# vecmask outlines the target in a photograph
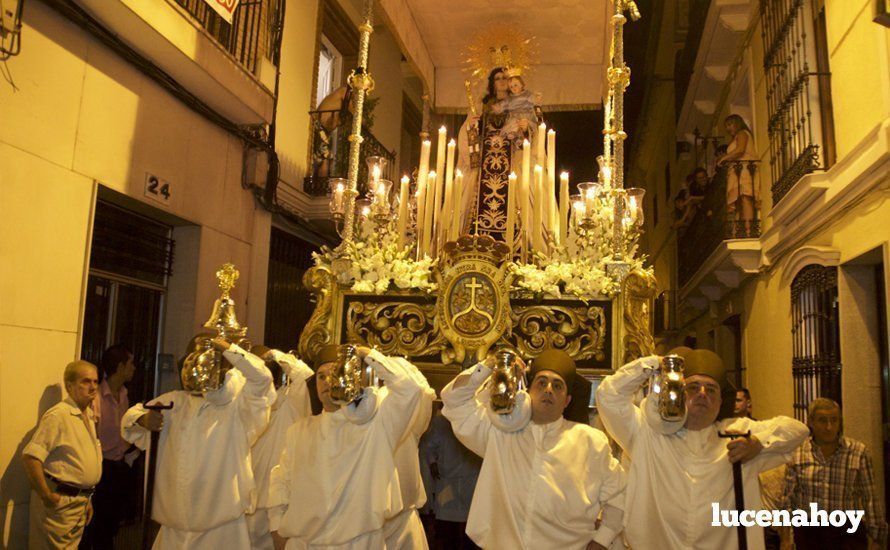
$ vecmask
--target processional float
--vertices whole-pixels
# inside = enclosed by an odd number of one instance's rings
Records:
[[[365,1],[357,67],[348,78],[355,99],[347,179],[331,179],[330,208],[342,242],[334,249],[322,248],[302,280],[316,300],[314,312],[301,334],[298,352],[303,359],[311,362],[324,344],[360,343],[378,348],[387,355],[406,356],[419,365],[435,387],[451,378],[464,365],[483,358],[493,348],[509,347],[528,361],[549,347],[567,351],[585,374],[605,374],[623,363],[655,352],[650,327],[650,305],[655,292],[655,278],[636,251],[643,221],[642,190],[624,187],[623,95],[631,76],[623,55],[623,27],[627,17],[640,18],[635,5],[630,0],[616,0],[610,20],[611,36],[608,93],[605,99],[604,149],[597,181],[578,184],[579,194],[569,196],[568,174],[555,174],[555,133],[541,123],[532,140],[523,142],[509,177],[496,184],[492,195],[510,204],[500,236],[486,230],[493,223],[477,208],[468,216],[460,216],[468,185],[454,163],[455,141],[447,139],[445,127],[439,129],[435,164],[430,162],[432,144],[428,131],[428,102],[425,107],[420,164],[413,178],[403,177],[398,187],[380,177],[385,171],[385,158],[368,157],[367,195],[360,197],[358,178],[364,101],[374,82],[367,68],[372,21],[372,1]],[[523,67],[522,44],[494,43],[488,47],[496,65],[518,74]],[[471,130],[468,137],[471,164],[485,164],[487,142]],[[471,99],[469,113],[475,115],[475,105]]]

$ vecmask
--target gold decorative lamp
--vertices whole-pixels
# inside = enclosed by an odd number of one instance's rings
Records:
[[[211,339],[222,338],[229,342],[249,349],[250,345],[245,337],[248,329],[239,323],[236,316],[234,300],[229,295],[240,274],[232,263],[226,263],[216,273],[222,293],[215,303],[209,319],[204,323],[202,331],[191,340],[189,353],[184,361],[181,376],[182,385],[185,390],[196,393],[203,393],[218,389],[224,382],[225,374],[231,366],[224,360],[221,353],[213,349]]]

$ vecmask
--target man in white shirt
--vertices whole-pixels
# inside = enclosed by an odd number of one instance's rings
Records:
[[[98,377],[96,366],[84,361],[75,361],[65,366],[64,381],[68,397],[48,410],[41,419],[37,429],[23,451],[23,460],[31,487],[29,549],[75,548],[80,541],[84,528],[90,521],[92,512],[90,498],[101,477],[102,449],[96,434],[94,418],[90,406],[97,393]]]
[[[287,431],[297,419],[311,416],[310,400],[306,380],[313,375],[313,371],[302,361],[291,354],[263,346],[253,346],[250,352],[264,361],[272,376],[277,395],[275,402],[272,406],[269,425],[251,448],[251,457],[258,499],[255,511],[247,516],[252,546],[252,550],[273,550],[274,545],[268,523],[268,492],[271,470],[277,463],[285,443]]]
[[[488,378],[494,365],[493,356],[462,373],[443,390],[444,415],[451,421],[456,436],[469,449],[484,458],[470,510],[467,533],[474,542],[484,548],[538,549],[543,548],[578,549],[608,547],[620,531],[625,481],[624,472],[611,454],[607,436],[589,426],[565,420],[563,414],[571,399],[569,390],[576,375],[574,360],[561,350],[546,350],[535,359],[529,372],[529,390],[518,392],[515,409],[508,415],[497,415],[490,409],[488,395],[476,392]],[[598,530],[595,525],[601,511],[603,516]]]
[[[288,431],[286,444],[278,465],[272,471],[269,500],[269,518],[277,548],[297,549],[310,548],[340,548],[377,550],[385,548],[383,522],[403,509],[400,492],[392,489],[397,482],[394,452],[412,427],[413,413],[425,390],[411,372],[414,367],[404,359],[388,357],[364,347],[357,348],[357,355],[364,363],[373,367],[386,388],[385,392],[373,387],[365,388],[361,398],[345,406],[338,405],[331,397],[332,371],[338,358],[338,346],[325,346],[317,358],[316,380],[318,393],[324,409],[320,415],[298,420]]]
[[[150,430],[160,430],[152,513],[152,518],[162,526],[153,546],[155,550],[183,550],[196,548],[246,550],[251,546],[246,515],[254,510],[257,498],[255,482],[249,456],[251,446],[267,426],[271,407],[276,397],[271,374],[260,359],[237,346],[218,338],[213,340],[213,345],[233,367],[225,373],[225,380],[218,389],[202,393],[179,390],[160,395],[152,403],[173,404],[173,408],[162,412],[146,410],[140,403],[128,410],[122,421],[122,431],[124,438],[143,449],[148,446]]]
[[[735,390],[728,381],[722,360],[712,351],[683,348],[674,351],[684,358],[686,416],[679,421],[665,422],[658,413],[655,394],[646,398],[639,407],[633,403],[634,394],[660,367],[660,357],[650,356],[631,362],[603,380],[597,391],[597,406],[607,431],[622,447],[630,460],[624,521],[626,541],[634,549],[738,548],[737,527],[712,526],[714,502],[723,510],[736,510],[732,463],[741,461],[745,509],[761,510],[759,473],[788,461],[791,452],[805,439],[808,432],[803,424],[787,417],[778,417],[760,422],[745,418],[733,418]],[[747,543],[750,550],[763,550],[764,544],[762,527],[747,527]],[[717,433],[744,433],[750,430],[751,438],[721,439]]]

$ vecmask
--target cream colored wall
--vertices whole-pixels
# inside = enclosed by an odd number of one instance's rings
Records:
[[[279,100],[277,113],[276,146],[281,164],[281,180],[298,189],[302,189],[302,181],[307,172],[308,164],[310,129],[309,111],[313,108],[311,104],[315,69],[319,10],[319,0],[306,0],[298,2],[289,2],[286,9],[281,56],[281,72],[279,84]]]
[[[371,132],[390,151],[399,152],[401,140],[403,81],[401,62],[402,54],[391,32],[382,25],[377,25],[371,37],[369,60],[369,70],[376,84],[371,96],[380,99],[374,110],[374,122]],[[393,180],[399,179],[394,175]]]
[[[78,354],[93,205],[98,183],[193,224],[176,232],[184,237],[176,251],[160,351],[180,356],[186,340],[207,317],[217,293],[214,273],[224,261],[233,261],[242,273],[233,295],[241,322],[263,318],[266,265],[254,269],[253,264],[267,262],[269,230],[267,214],[258,215],[252,194],[241,188],[242,143],[191,111],[148,78],[41,3],[33,3],[25,13],[23,36],[28,37],[20,54],[5,63],[17,90],[5,81],[0,86],[0,250],[0,516],[0,547],[21,548],[27,544],[27,482],[18,456],[42,412],[62,397],[62,369]],[[173,192],[169,206],[160,206],[143,197],[146,171],[172,182]]]
[[[874,2],[869,0],[834,0],[826,3],[826,22],[834,115],[838,159],[850,152],[871,129],[890,116],[890,33],[890,29],[872,22]]]

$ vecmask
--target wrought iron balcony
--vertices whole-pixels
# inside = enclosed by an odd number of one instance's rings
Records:
[[[352,129],[352,116],[349,112],[333,111],[310,111],[312,125],[311,174],[304,178],[303,191],[312,196],[325,196],[329,190],[329,178],[348,178],[349,139]],[[360,194],[365,194],[364,184],[367,180],[367,167],[365,159],[370,156],[379,156],[388,159],[387,167],[380,176],[385,179],[393,180],[392,174],[395,170],[396,152],[388,150],[371,132],[365,125],[362,130],[358,181]]]
[[[271,51],[274,35],[278,31],[282,0],[241,0],[230,24],[215,12],[205,0],[174,0],[200,23],[207,32],[247,70],[253,74],[257,74],[260,56]]]
[[[678,276],[681,287],[689,282],[702,265],[723,241],[736,239],[757,238],[760,234],[759,210],[755,207],[755,218],[746,223],[737,219],[737,213],[729,211],[727,207],[727,186],[729,174],[734,172],[736,176],[747,170],[755,180],[755,186],[759,161],[735,161],[721,166],[714,175],[697,210],[690,223],[685,229],[681,228],[678,237]]]

